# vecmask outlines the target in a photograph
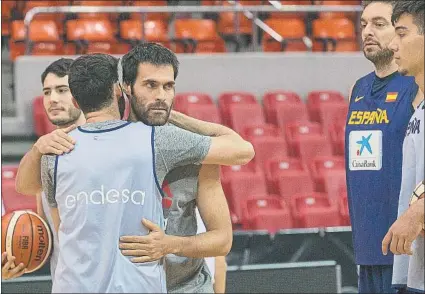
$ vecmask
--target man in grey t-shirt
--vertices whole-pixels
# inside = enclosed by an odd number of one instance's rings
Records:
[[[121,245],[124,255],[138,256],[134,259],[138,262],[150,261],[169,253],[175,253],[167,255],[166,269],[168,291],[178,293],[188,292],[195,293],[209,293],[213,292],[211,277],[203,257],[212,256],[225,256],[230,249],[232,237],[232,231],[229,212],[219,177],[219,166],[211,166],[187,165],[173,169],[168,167],[166,179],[173,195],[173,200],[170,208],[165,210],[165,215],[167,219],[166,236],[154,226],[150,227],[154,233],[144,237],[128,237],[124,236]],[[158,45],[146,43],[135,48],[122,58],[123,76],[126,93],[132,97],[133,114],[137,119],[151,125],[164,123],[146,113],[146,101],[155,100],[151,97],[159,94],[143,90],[143,81],[151,81],[153,88],[161,84],[161,79],[157,69],[153,72],[148,64],[164,64],[157,59],[161,50]],[[199,121],[173,111],[168,121],[179,127],[204,135],[212,136],[231,135],[233,131],[223,126]],[[207,227],[207,233],[196,236],[197,230],[197,224],[195,210],[196,205]],[[180,243],[174,238],[166,238],[172,236],[186,236],[186,246],[170,245]],[[147,252],[147,246],[158,249]],[[133,242],[126,244],[127,238]],[[138,241],[145,244],[134,244]],[[170,156],[178,156],[171,152]],[[160,239],[155,234],[161,235]]]

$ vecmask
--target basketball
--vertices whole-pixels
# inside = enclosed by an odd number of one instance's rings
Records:
[[[51,251],[52,243],[52,239],[50,229],[44,220],[34,212],[26,210],[22,210],[7,214],[2,217],[2,239],[1,248],[2,252],[7,252],[9,255],[17,257],[16,258],[14,267],[22,263],[29,273],[36,271],[44,265],[48,259]]]

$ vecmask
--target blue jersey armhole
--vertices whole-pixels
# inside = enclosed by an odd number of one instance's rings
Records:
[[[159,184],[159,182],[157,176],[156,169],[155,144],[155,130],[154,126],[152,126],[151,135],[151,147],[152,153],[153,171],[154,177],[157,188],[163,198],[165,198],[165,196],[164,192]]]
[[[54,199],[56,199],[56,195],[57,179],[57,171],[59,155],[56,155],[55,159],[54,170],[53,187]]]

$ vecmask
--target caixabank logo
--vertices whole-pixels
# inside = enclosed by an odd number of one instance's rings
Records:
[[[349,166],[350,170],[380,170],[382,167],[382,131],[378,130],[374,130],[370,131],[354,131],[350,132],[349,139]]]

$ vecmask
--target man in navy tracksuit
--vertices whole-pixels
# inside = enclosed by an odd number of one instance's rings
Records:
[[[401,183],[402,151],[403,142],[407,126],[410,118],[413,113],[413,105],[417,103],[418,87],[413,78],[400,75],[389,45],[395,34],[395,30],[391,21],[393,4],[389,1],[363,1],[364,10],[361,19],[364,56],[374,64],[375,70],[355,82],[350,95],[350,103],[346,127],[345,152],[347,176],[347,185],[350,214],[353,232],[353,239],[356,263],[359,267],[359,293],[390,293],[396,291],[391,288],[393,255],[383,256],[381,249],[382,239],[397,216],[399,191]]]

